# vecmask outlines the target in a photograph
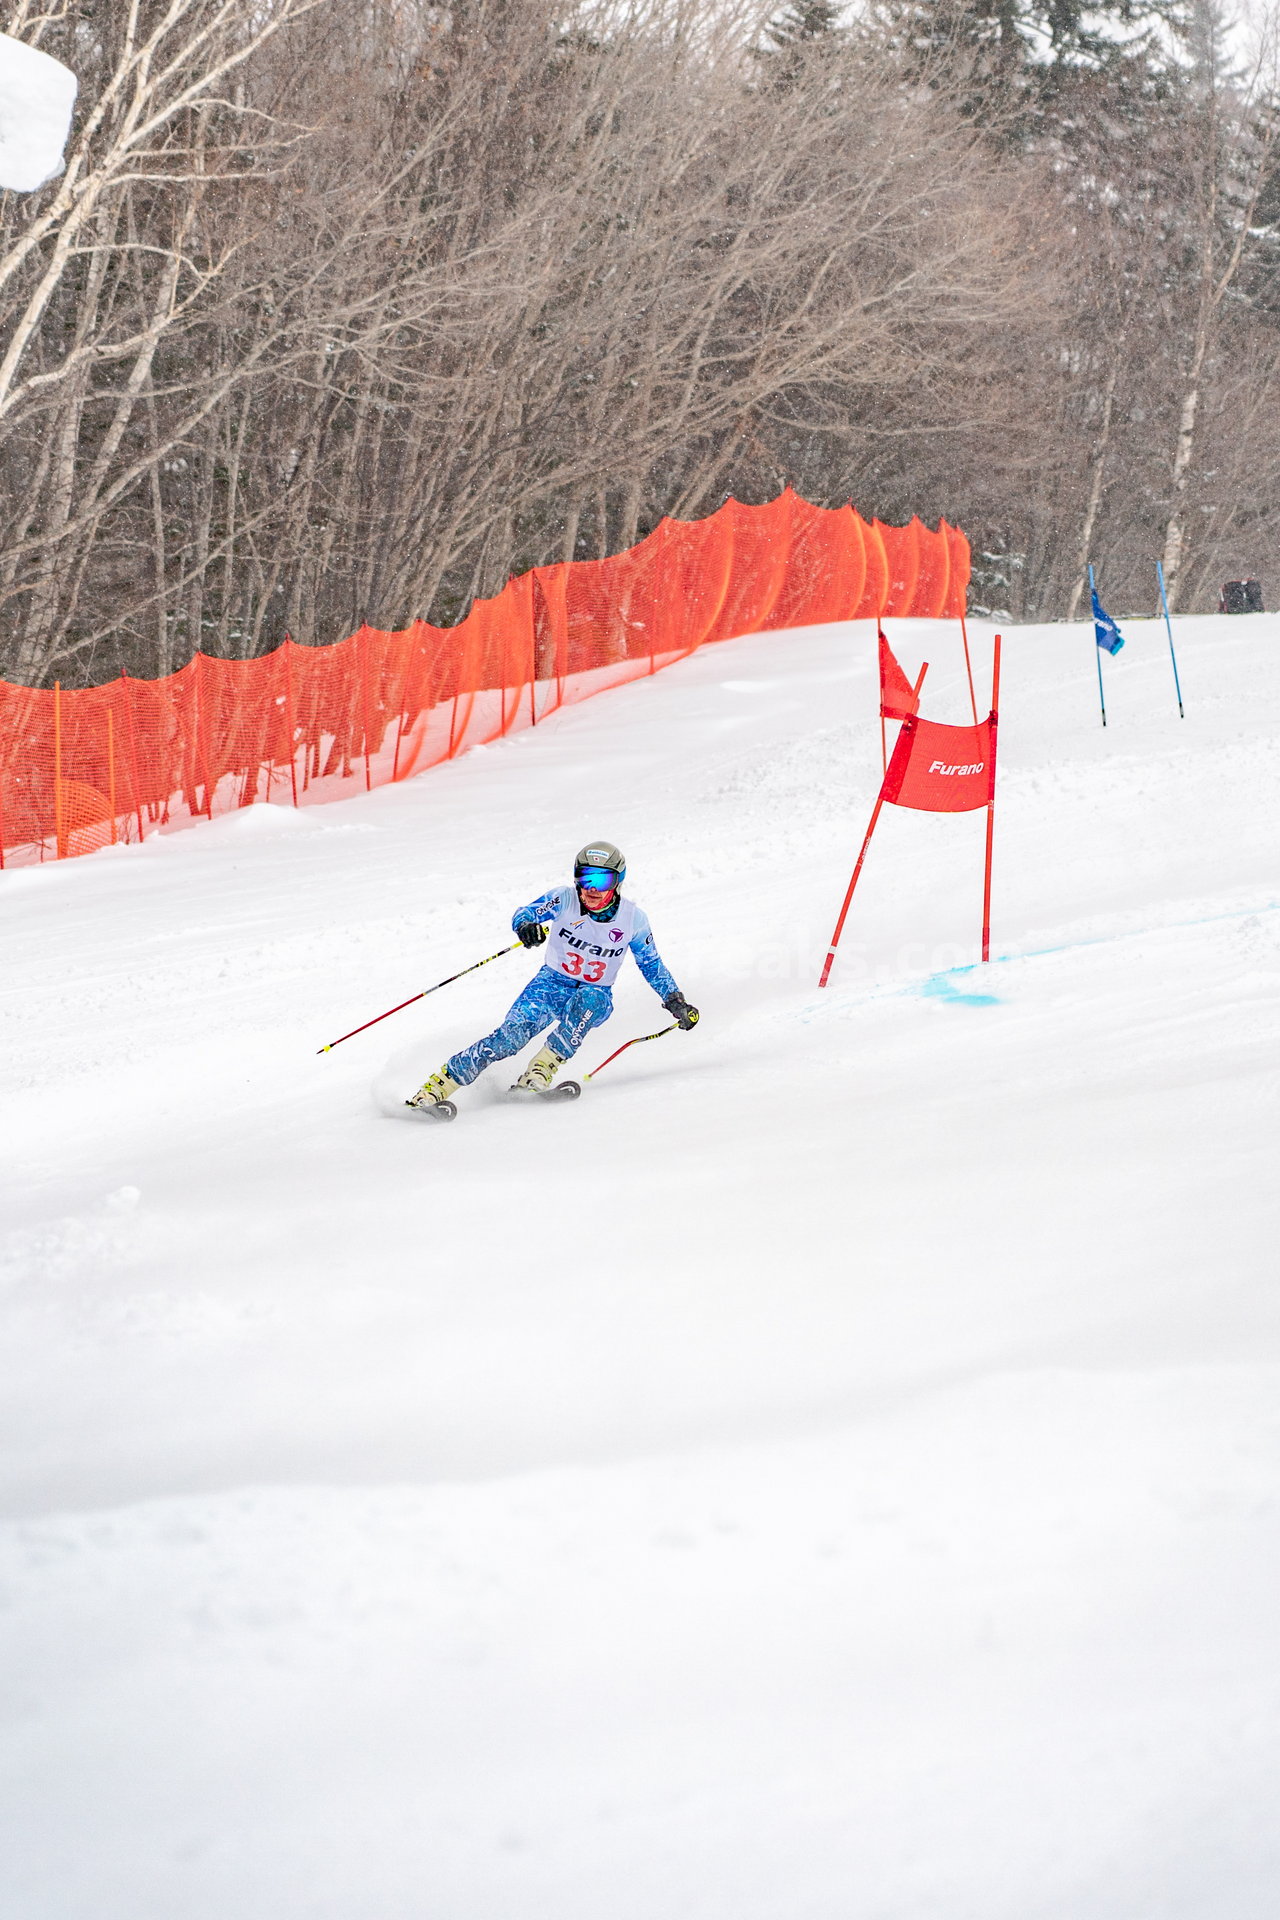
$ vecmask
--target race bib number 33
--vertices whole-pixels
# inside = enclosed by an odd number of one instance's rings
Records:
[[[561,971],[572,977],[579,978],[588,983],[596,983],[602,980],[606,971],[607,965],[606,960],[586,958],[579,953],[571,951],[562,956]]]

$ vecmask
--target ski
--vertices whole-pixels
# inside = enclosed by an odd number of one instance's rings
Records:
[[[522,1100],[527,1095],[532,1100],[543,1102],[567,1101],[576,1099],[581,1095],[582,1087],[580,1082],[570,1079],[553,1085],[545,1090],[515,1084],[509,1089],[509,1093]]]
[[[448,1100],[436,1102],[428,1106],[419,1105],[411,1100],[406,1100],[404,1104],[413,1113],[425,1119],[443,1123],[454,1120],[457,1115],[457,1107],[453,1102]]]
[[[566,1080],[543,1091],[516,1086],[509,1089],[509,1094],[522,1101],[527,1095],[529,1101],[546,1102],[576,1100],[582,1093],[581,1083],[576,1080]],[[457,1105],[450,1100],[436,1102],[430,1105],[419,1105],[407,1099],[403,1105],[414,1115],[424,1120],[441,1124],[451,1122],[457,1117]]]

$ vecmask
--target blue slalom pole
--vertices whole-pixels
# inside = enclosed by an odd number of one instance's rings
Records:
[[[1102,724],[1105,728],[1107,724],[1105,708],[1105,701],[1101,663],[1101,648],[1096,644],[1097,632],[1095,624],[1095,651],[1097,668]],[[1088,568],[1088,573],[1092,610],[1095,590],[1094,569],[1091,563]]]
[[[1164,616],[1166,624],[1180,718],[1185,718],[1173,640],[1162,562],[1157,559],[1157,570]]]

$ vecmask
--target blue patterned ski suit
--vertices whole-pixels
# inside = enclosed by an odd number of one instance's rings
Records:
[[[550,1027],[546,1042],[563,1060],[572,1057],[589,1031],[607,1021],[613,1010],[612,987],[575,980],[545,964],[519,995],[497,1029],[456,1054],[447,1062],[445,1072],[462,1087],[471,1084],[485,1068],[520,1051],[530,1040]],[[664,1000],[676,990],[676,983],[657,952],[647,917],[637,909],[633,931],[628,947],[648,985]],[[577,899],[575,887],[556,888],[516,912],[511,922],[514,931],[527,922],[551,923]]]

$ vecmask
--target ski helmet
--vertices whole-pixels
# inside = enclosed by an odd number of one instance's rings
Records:
[[[590,842],[579,851],[575,861],[575,880],[580,886],[586,874],[604,872],[612,875],[612,886],[619,889],[626,875],[626,863],[621,851],[611,843],[602,840]]]

